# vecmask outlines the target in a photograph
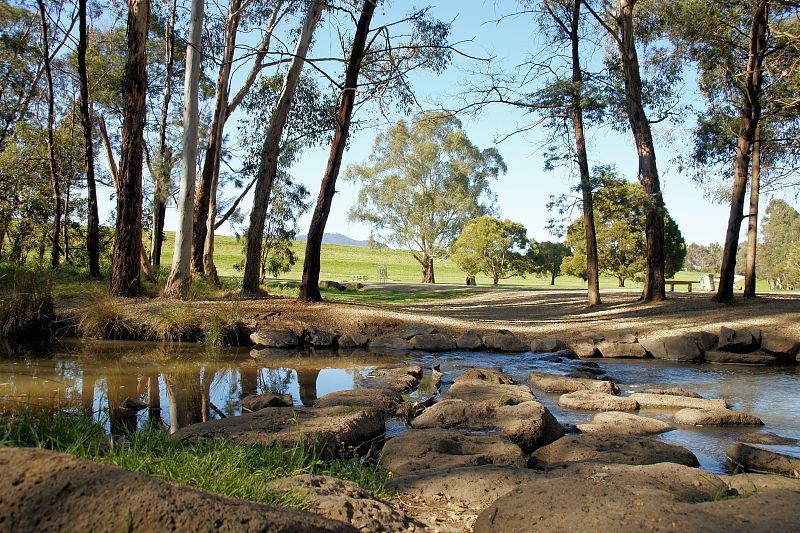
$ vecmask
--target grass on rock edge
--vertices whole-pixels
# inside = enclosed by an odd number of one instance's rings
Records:
[[[392,497],[384,485],[389,477],[376,454],[360,456],[345,451],[340,459],[322,460],[314,452],[299,445],[293,448],[240,443],[220,439],[189,443],[180,443],[170,438],[166,431],[159,429],[146,429],[126,435],[124,439],[113,440],[100,424],[81,414],[65,413],[43,414],[24,409],[17,413],[0,416],[0,447],[33,447],[71,454],[87,460],[120,467],[229,497],[291,508],[307,509],[309,505],[301,496],[290,492],[267,490],[269,481],[301,474],[326,475],[355,482],[379,497]]]

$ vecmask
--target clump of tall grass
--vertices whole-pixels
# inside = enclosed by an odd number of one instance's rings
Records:
[[[51,323],[54,316],[54,310],[52,296],[52,281],[48,272],[23,268],[19,268],[12,271],[7,271],[0,274],[0,281],[3,285],[0,289],[0,337],[12,337],[19,336],[44,329]]]
[[[328,475],[355,482],[380,497],[391,496],[385,487],[388,476],[376,455],[358,456],[353,454],[334,460],[324,460],[301,444],[290,447],[239,443],[223,440],[205,440],[193,443],[182,443],[170,438],[164,430],[152,429],[127,434],[124,445],[116,444],[105,432],[100,424],[81,414],[36,415],[26,411],[0,418],[0,446],[36,447],[73,454],[88,460],[117,466],[231,497],[288,507],[305,508],[308,504],[295,494],[272,491],[266,487],[269,482],[279,478],[302,474]]]
[[[164,342],[192,342],[201,339],[201,321],[196,311],[189,304],[171,303],[159,309],[148,321],[148,327],[155,339]]]
[[[210,312],[206,316],[203,321],[203,330],[204,328],[203,340],[207,347],[214,349],[239,344],[239,339],[244,314],[241,306],[236,301],[232,303],[216,307]]]
[[[84,337],[115,340],[137,340],[142,338],[143,334],[142,324],[127,312],[124,299],[114,297],[102,290],[91,296],[82,309],[78,322],[77,328],[80,335]]]

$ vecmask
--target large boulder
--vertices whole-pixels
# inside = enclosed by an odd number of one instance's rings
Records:
[[[723,326],[720,328],[719,341],[717,347],[718,350],[724,352],[742,353],[747,353],[757,349],[760,341],[760,332],[756,332],[755,336],[752,331],[745,330],[738,330]]]
[[[535,353],[549,352],[550,353],[570,349],[569,345],[564,341],[560,339],[548,338],[543,339],[537,339],[531,342],[531,351]]]
[[[401,337],[386,336],[370,340],[368,343],[368,349],[378,351],[385,350],[406,350],[410,349],[410,344],[408,340]]]
[[[357,532],[352,526],[305,511],[278,508],[263,504],[229,498],[115,467],[88,461],[70,455],[35,449],[1,448],[0,456],[0,530],[21,533],[47,531],[75,532],[98,531],[207,531],[232,532],[300,532],[304,531]]]
[[[293,332],[289,330],[261,330],[251,333],[250,340],[257,346],[261,346],[269,348],[288,348],[297,347],[300,342],[299,337]]]
[[[516,468],[524,468],[526,464],[523,454],[519,446],[498,435],[483,435],[467,434],[461,431],[435,428],[408,430],[387,441],[382,451],[382,462],[385,468],[396,478],[417,472],[427,472],[436,470],[467,466],[491,465]]]
[[[304,335],[307,344],[311,346],[321,348],[333,346],[336,342],[338,338],[336,332],[321,329],[316,327],[311,327]]]
[[[602,354],[600,354],[594,341],[591,337],[584,337],[576,340],[570,344],[570,348],[580,357],[585,358],[595,357]]]
[[[675,413],[673,420],[676,424],[700,426],[744,425],[763,425],[763,421],[759,418],[750,414],[737,412],[727,409],[698,409],[684,408]]]
[[[793,360],[797,356],[800,351],[800,340],[794,338],[790,338],[771,332],[763,332],[761,342],[761,349],[766,352],[782,359]]]
[[[453,380],[456,383],[467,380],[482,380],[492,383],[513,385],[514,381],[511,377],[507,375],[500,370],[488,368],[475,368],[468,370]]]
[[[659,359],[683,361],[698,361],[702,359],[703,353],[699,345],[696,333],[686,333],[688,334],[670,335],[656,335],[638,339],[639,342],[654,358]]]
[[[622,397],[600,392],[588,390],[581,390],[565,394],[560,397],[558,402],[559,406],[572,409],[596,411],[636,411],[639,407],[638,403],[633,399],[629,397]]]
[[[289,407],[293,406],[293,400],[291,394],[280,394],[269,392],[257,395],[251,395],[242,399],[242,407],[247,410],[253,412],[269,407]]]
[[[429,335],[439,333],[435,327],[422,325],[414,325],[406,328],[400,333],[399,337],[404,339],[409,340],[416,336],[425,335]]]
[[[773,365],[776,361],[775,356],[760,351],[749,353],[737,353],[721,351],[707,351],[705,354],[705,360],[712,363],[731,364],[743,364],[766,365]]]
[[[469,330],[463,333],[455,339],[458,350],[477,351],[483,349],[484,347],[482,338],[474,331]]]
[[[576,427],[583,433],[588,433],[600,435],[642,436],[662,433],[674,429],[672,426],[661,420],[653,418],[640,416],[624,412],[609,411],[596,414],[590,423],[577,424]]]
[[[699,462],[693,453],[684,447],[667,443],[653,438],[629,436],[580,434],[566,436],[535,451],[531,457],[533,465],[539,468],[546,468],[565,463],[577,463],[584,462],[611,464],[625,464],[640,465],[667,462],[693,467],[699,466]]]
[[[456,350],[456,343],[447,335],[440,333],[431,333],[413,336],[409,341],[411,348],[429,352],[442,352]]]
[[[773,473],[792,478],[800,478],[800,458],[779,453],[743,443],[738,442],[733,444],[726,450],[727,466],[729,470],[757,473]]]
[[[529,347],[516,336],[510,332],[504,331],[499,331],[499,332],[488,334],[483,337],[483,343],[486,349],[490,351],[520,353],[528,351]]]
[[[366,346],[370,339],[365,335],[359,332],[352,331],[342,334],[338,340],[338,346],[341,348],[358,348]]]
[[[614,382],[594,379],[575,378],[538,372],[532,372],[530,375],[530,380],[533,385],[547,392],[558,393],[567,393],[582,390],[588,390],[601,392],[614,395],[619,393],[619,389]]]
[[[497,403],[485,402],[475,403],[457,399],[449,399],[438,402],[430,407],[413,421],[413,427],[418,428],[462,428],[474,430],[495,430],[519,446],[526,452],[554,441],[564,435],[564,430],[546,407],[537,401],[527,401],[513,405],[497,405]]]
[[[723,399],[716,399],[698,398],[668,394],[634,393],[629,396],[643,408],[682,408],[705,409],[727,409],[729,404]]]
[[[604,358],[643,358],[647,356],[647,352],[643,346],[637,342],[624,342],[604,340],[597,347]]]
[[[606,466],[574,473],[569,468],[558,477],[544,476],[534,479],[502,497],[481,512],[473,528],[476,533],[501,531],[505,533],[569,531],[643,531],[724,533],[739,531],[766,533],[795,530],[797,525],[796,510],[800,502],[800,492],[781,490],[761,492],[752,496],[725,498],[725,489],[716,477],[696,469],[683,469],[675,465],[654,465],[647,467],[627,467],[643,469],[621,477],[616,470],[621,466]],[[687,470],[695,472],[697,477],[684,474]],[[651,474],[645,469],[660,469]]]
[[[473,402],[488,403],[494,405],[513,405],[528,401],[534,401],[536,398],[527,386],[517,385],[510,385],[494,383],[478,379],[471,380],[461,380],[454,382],[448,391],[448,398],[463,400],[469,402]]]
[[[371,388],[387,388],[399,392],[410,392],[417,388],[424,372],[420,365],[412,365],[410,366],[402,367],[380,368],[373,371],[368,375],[366,385]]]
[[[355,483],[333,477],[304,474],[277,480],[266,485],[269,490],[289,492],[297,495],[307,502],[315,514],[350,524],[360,531],[404,531],[425,530],[426,526],[388,502],[375,496]]]
[[[220,438],[241,442],[269,445],[281,445],[290,448],[300,443],[314,449],[322,456],[331,457],[338,455],[344,447],[356,447],[385,433],[385,423],[383,411],[373,408],[365,408],[361,409],[342,406],[323,408],[266,408],[250,414],[198,423],[185,426],[170,436],[175,439],[183,442]]]
[[[386,388],[378,388],[368,389],[357,389],[337,391],[325,395],[317,400],[315,407],[351,406],[376,408],[381,410],[387,414],[393,414],[403,402],[403,396],[398,392],[394,390]]]

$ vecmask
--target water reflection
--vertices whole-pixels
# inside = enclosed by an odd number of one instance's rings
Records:
[[[380,364],[399,362],[399,357],[378,356],[366,353],[340,354],[320,352],[280,352],[274,357],[252,359],[243,351],[227,350],[210,357],[199,347],[149,345],[141,343],[74,341],[57,347],[44,356],[37,357],[29,353],[0,358],[0,411],[16,410],[23,406],[50,411],[57,409],[80,411],[104,423],[113,434],[120,434],[143,427],[165,427],[172,432],[188,424],[242,414],[241,401],[245,396],[267,392],[290,394],[297,406],[312,406],[318,397],[333,391],[358,387],[368,372]]]

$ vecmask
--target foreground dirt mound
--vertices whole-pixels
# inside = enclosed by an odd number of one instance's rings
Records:
[[[166,531],[297,532],[313,531],[330,532],[356,532],[352,526],[307,512],[277,508],[262,504],[231,499],[128,471],[124,469],[85,461],[69,455],[34,449],[6,448],[0,451],[0,530],[19,532],[57,531],[66,532],[109,531],[131,531],[154,532]]]
[[[796,509],[800,502],[800,492],[790,490],[761,492],[752,496],[726,498],[721,479],[698,470],[672,465],[653,465],[649,467],[622,467],[617,464],[590,469],[584,464],[580,469],[563,471],[560,477],[546,476],[535,478],[494,502],[478,516],[474,532],[568,532],[601,531],[721,532],[743,531],[773,533],[777,531],[797,531]]]

